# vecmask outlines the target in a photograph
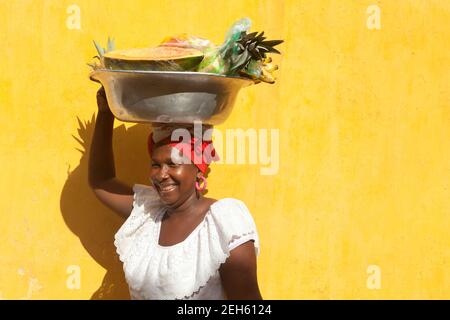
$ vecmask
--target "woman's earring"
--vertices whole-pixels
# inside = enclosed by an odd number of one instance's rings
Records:
[[[198,177],[203,181],[203,185],[201,187],[198,180],[197,182],[196,180],[195,186],[196,190],[201,191],[199,192],[203,192],[206,189],[207,185],[207,181],[205,177],[203,176]]]

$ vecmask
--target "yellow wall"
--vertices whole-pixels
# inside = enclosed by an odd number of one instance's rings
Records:
[[[92,39],[104,43],[108,35],[114,36],[118,48],[156,45],[165,36],[187,31],[220,43],[229,26],[240,17],[247,16],[253,20],[252,30],[265,30],[269,38],[286,40],[279,48],[284,55],[274,57],[280,66],[276,85],[260,84],[243,90],[228,121],[218,128],[280,129],[280,169],[277,175],[262,176],[257,165],[214,165],[210,178],[210,197],[238,197],[248,205],[258,226],[262,246],[258,266],[258,276],[263,297],[267,299],[286,299],[449,298],[450,290],[450,182],[450,55],[450,3],[444,0],[348,1],[159,1],[16,0],[0,2],[0,145],[1,149],[0,212],[0,297],[4,299],[58,299],[127,298],[127,290],[111,239],[122,221],[97,201],[87,185],[87,155],[79,150],[88,150],[93,130],[92,117],[96,111],[95,95],[98,85],[88,80],[88,63],[95,54]],[[129,183],[147,183],[148,161],[145,144],[148,127],[116,121],[114,146],[118,176]],[[369,30],[367,7],[377,4],[381,11],[381,28]],[[80,8],[80,29],[67,28],[67,9],[72,3]],[[372,289],[371,265],[381,271],[381,287]],[[70,286],[74,274],[70,266],[80,266],[81,288]]]

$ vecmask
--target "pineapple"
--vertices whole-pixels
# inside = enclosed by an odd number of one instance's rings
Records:
[[[265,41],[264,32],[259,33],[257,32],[253,32],[248,34],[244,31],[236,42],[235,48],[233,48],[236,54],[231,60],[232,65],[233,65],[230,71],[234,71],[240,69],[245,69],[248,65],[251,60],[264,60],[266,57],[266,53],[274,53],[281,54],[278,50],[273,47],[283,42],[283,40],[275,40]]]
[[[283,42],[283,40],[275,40],[265,41],[264,32],[255,32],[248,34],[243,30],[234,42],[231,40],[226,41],[224,45],[207,51],[203,60],[199,66],[198,71],[220,74],[233,75],[240,75],[252,78],[256,82],[261,82],[274,83],[275,79],[273,75],[273,71],[278,69],[278,66],[271,64],[272,59],[265,56],[268,53],[275,53],[280,54],[280,52],[273,47]]]
[[[253,32],[248,34],[244,31],[236,42],[234,49],[235,54],[231,57],[231,65],[230,72],[233,73],[237,72],[242,75],[248,76],[257,81],[261,81],[269,83],[274,83],[275,79],[272,73],[279,67],[271,64],[272,59],[266,56],[267,53],[273,53],[280,54],[280,52],[273,47],[284,42],[281,40],[273,40],[265,41],[264,31],[258,34],[258,32]]]

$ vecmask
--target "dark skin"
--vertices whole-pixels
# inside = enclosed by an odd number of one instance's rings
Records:
[[[210,207],[217,200],[205,197],[195,189],[195,183],[202,174],[193,163],[179,164],[172,161],[173,148],[167,145],[161,145],[155,144],[152,155],[152,165],[150,178],[162,201],[168,209],[162,220],[159,242],[160,246],[171,246],[183,241],[202,222]],[[97,93],[98,116],[97,117],[90,151],[88,177],[89,184],[97,198],[109,208],[125,219],[129,216],[133,208],[133,192],[132,187],[116,178],[112,142],[114,117],[109,108],[103,87]],[[232,250],[229,257],[219,268],[222,283],[227,299],[240,300],[262,300],[257,281],[257,264],[255,250],[253,241],[249,241]]]

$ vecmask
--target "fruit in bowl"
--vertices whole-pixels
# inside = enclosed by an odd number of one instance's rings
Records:
[[[209,40],[184,33],[180,35],[167,37],[156,47],[116,50],[114,41],[108,38],[107,47],[103,48],[94,41],[98,54],[96,63],[88,64],[92,69],[90,79],[101,83],[104,87],[113,114],[120,120],[134,122],[190,123],[200,121],[210,124],[217,124],[225,121],[231,111],[238,93],[241,88],[262,82],[275,83],[274,71],[278,68],[266,54],[271,53],[281,53],[273,47],[283,42],[282,40],[265,40],[264,33],[247,33],[251,23],[247,17],[236,22],[228,32],[222,45],[216,46]]]

